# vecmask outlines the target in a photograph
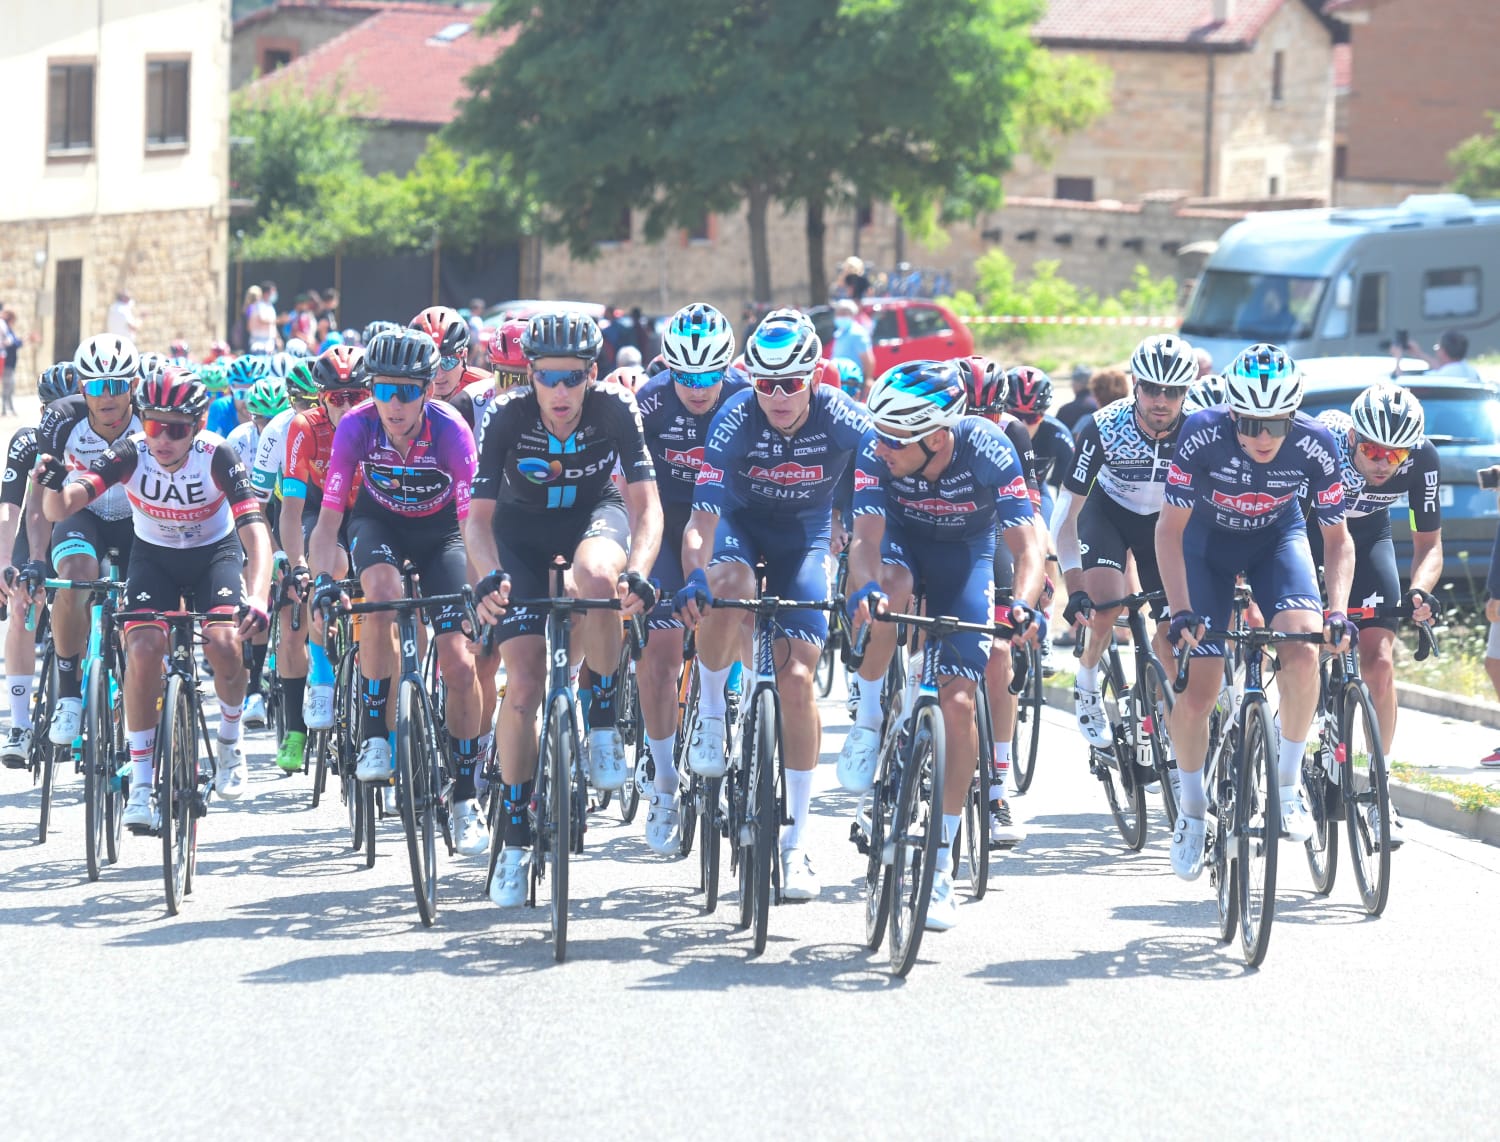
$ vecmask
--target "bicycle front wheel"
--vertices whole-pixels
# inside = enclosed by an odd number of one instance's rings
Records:
[[[1133,745],[1138,736],[1130,726],[1123,735],[1116,733],[1113,746],[1108,749],[1092,748],[1092,764],[1103,785],[1113,818],[1128,849],[1138,851],[1143,847],[1146,834],[1145,790],[1137,776]],[[1100,676],[1102,700],[1106,711],[1119,711],[1123,686],[1120,679],[1118,659],[1111,654],[1102,664]]]
[[[976,691],[976,716],[978,751],[976,772],[965,807],[962,825],[965,853],[969,863],[972,899],[979,900],[986,894],[990,867],[989,812],[988,788],[990,784],[993,764],[993,730],[986,686],[981,679]]]
[[[1363,906],[1369,915],[1379,916],[1386,905],[1389,891],[1391,810],[1389,802],[1388,777],[1379,730],[1368,689],[1362,681],[1354,681],[1345,690],[1342,737],[1345,759],[1341,777],[1349,783],[1345,786],[1345,811],[1351,863]]]
[[[572,712],[565,696],[556,695],[549,710],[538,773],[537,802],[544,807],[545,819],[535,838],[542,851],[535,855],[546,864],[550,887],[550,914],[555,962],[563,962],[566,956],[569,910],[569,863],[572,846],[573,810],[572,777],[577,746]]]
[[[1305,854],[1316,894],[1326,897],[1335,883],[1338,861],[1339,814],[1342,806],[1341,788],[1334,780],[1340,778],[1338,757],[1343,749],[1336,731],[1331,734],[1325,720],[1329,717],[1320,706],[1315,727],[1319,732],[1318,746],[1312,754],[1303,756],[1302,775],[1313,822],[1313,832],[1305,844]]]
[[[1223,734],[1236,732],[1231,724],[1226,724],[1228,707],[1221,692],[1220,702],[1210,714],[1208,755],[1215,763],[1211,779],[1206,775],[1211,806],[1206,858],[1216,895],[1219,942],[1226,943],[1233,939],[1238,921],[1239,895],[1238,864],[1230,850],[1235,830],[1234,820],[1237,793],[1238,751],[1233,744],[1223,745]]]
[[[901,978],[907,975],[916,961],[925,924],[942,837],[942,806],[945,742],[942,721],[935,703],[918,708],[911,731],[891,832],[894,859],[889,872],[891,883],[890,953],[892,970]]]
[[[1238,844],[1240,924],[1242,952],[1247,966],[1257,967],[1265,958],[1274,917],[1277,862],[1281,827],[1277,777],[1279,742],[1265,698],[1247,697],[1242,710],[1241,756],[1238,772],[1236,831]]]
[[[107,682],[102,662],[90,664],[88,681],[85,691],[85,721],[83,738],[84,788],[86,820],[85,838],[88,879],[96,882],[106,857],[106,821],[113,764],[111,746],[113,737],[107,700]]]
[[[435,923],[437,908],[436,841],[438,794],[434,735],[426,693],[414,679],[401,679],[396,732],[399,803],[419,915],[424,927]]]
[[[44,657],[41,676],[43,693],[39,706],[49,714],[47,718],[34,721],[33,741],[31,754],[33,781],[40,786],[40,802],[38,844],[46,844],[50,823],[50,812],[58,748],[51,743],[48,733],[51,713],[55,711],[58,693],[55,654],[50,642]]]
[[[1169,830],[1175,827],[1178,807],[1171,778],[1176,772],[1172,759],[1167,723],[1174,703],[1164,668],[1152,653],[1141,658],[1138,682],[1138,707],[1142,715],[1139,725],[1140,759],[1151,766],[1159,783]]]
[[[1023,663],[1027,673],[1025,683],[1018,695],[1016,720],[1012,748],[1012,766],[1018,793],[1028,792],[1034,778],[1038,754],[1043,703],[1040,649],[1033,645],[1013,654],[1013,665],[1019,669]]]
[[[188,681],[179,675],[168,675],[163,697],[161,722],[156,745],[156,769],[167,907],[170,915],[176,915],[189,888],[199,802],[197,730]]]
[[[699,820],[700,886],[704,894],[704,912],[711,913],[717,908],[718,896],[721,838],[723,830],[723,819],[720,801],[723,778],[695,779],[694,794],[702,800],[698,812]]]
[[[768,937],[769,907],[771,898],[774,863],[778,858],[777,846],[780,830],[776,785],[781,759],[781,749],[776,705],[766,693],[753,705],[756,724],[755,761],[751,779],[752,841],[751,859],[753,904],[752,908],[753,946],[755,955],[763,953]]]

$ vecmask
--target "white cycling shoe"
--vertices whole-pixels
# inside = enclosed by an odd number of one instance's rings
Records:
[[[704,778],[723,778],[727,768],[725,749],[726,725],[724,717],[699,715],[694,725],[688,751],[688,765],[693,772]]]
[[[838,757],[836,773],[838,781],[845,790],[854,793],[864,793],[873,787],[879,757],[880,737],[878,730],[856,725],[849,732]]]
[[[357,779],[363,782],[385,782],[392,779],[396,772],[396,763],[388,740],[384,737],[365,739],[360,748],[356,773]]]
[[[460,854],[469,856],[482,854],[488,851],[489,839],[487,825],[475,799],[457,800],[451,806],[450,815],[455,847]]]
[[[334,725],[334,687],[330,685],[318,685],[308,684],[304,693],[303,708],[304,722],[308,730],[323,730],[332,729]]]
[[[82,703],[81,698],[58,698],[55,702],[48,729],[48,739],[52,744],[60,746],[70,746],[80,733],[81,725]]]
[[[515,848],[505,847],[501,852],[496,862],[488,890],[489,897],[494,904],[502,908],[518,907],[525,903],[532,855],[530,848]]]

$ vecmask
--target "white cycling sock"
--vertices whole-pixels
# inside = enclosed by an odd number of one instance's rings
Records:
[[[878,680],[869,680],[861,679],[857,697],[858,702],[855,720],[856,725],[877,731],[881,724],[883,713],[881,705],[881,692],[883,688]]]
[[[30,708],[32,688],[32,675],[27,675],[7,676],[12,727],[27,731],[32,728]]]
[[[1282,786],[1296,785],[1300,779],[1300,774],[1305,747],[1305,742],[1292,742],[1283,735],[1280,740],[1278,766],[1278,784]]]
[[[131,782],[135,787],[150,786],[154,778],[153,754],[157,728],[141,731],[127,731],[127,742],[132,765]]]
[[[1200,820],[1205,817],[1207,806],[1206,795],[1202,769],[1195,771],[1179,769],[1180,778],[1179,809],[1183,815]]]
[[[699,716],[724,718],[726,713],[726,690],[727,680],[733,665],[717,670],[708,669],[700,660],[698,665],[700,686],[699,701]]]
[[[952,844],[961,825],[962,814],[944,814],[942,818],[943,822],[943,831],[942,844],[938,855],[937,870],[953,873],[956,869],[956,862],[952,853]]]
[[[783,850],[800,847],[800,840],[804,823],[809,813],[814,772],[789,769],[785,770],[787,810],[792,822],[782,832],[780,846]]]
[[[647,737],[647,742],[655,767],[654,786],[658,792],[669,793],[676,789],[678,784],[678,775],[674,764],[673,755],[676,739],[674,734],[663,739]]]
[[[1099,663],[1092,666],[1085,666],[1080,662],[1076,671],[1076,684],[1079,689],[1094,691],[1099,690]]]
[[[241,722],[243,707],[243,702],[232,705],[219,698],[220,720],[217,732],[218,740],[227,743],[233,743],[239,741],[241,736]]]
[[[1012,749],[1012,743],[1007,741],[1002,743],[996,743],[994,747],[995,771],[995,779],[989,787],[989,797],[991,801],[1004,798],[1004,792],[1009,772]]]

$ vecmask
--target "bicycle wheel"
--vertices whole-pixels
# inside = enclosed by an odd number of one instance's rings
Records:
[[[55,652],[49,639],[44,656],[38,694],[33,706],[43,717],[33,720],[34,729],[31,750],[31,767],[34,784],[39,784],[41,792],[40,803],[38,843],[45,845],[50,824],[50,811],[58,748],[52,744],[48,735],[52,713],[56,708],[57,685]]]
[[[1248,966],[1257,967],[1265,957],[1274,918],[1277,859],[1281,827],[1276,772],[1279,739],[1275,732],[1269,709],[1264,697],[1248,697],[1242,708],[1243,727],[1238,772],[1236,835],[1239,870],[1239,912],[1242,952]]]
[[[572,848],[573,807],[572,776],[575,765],[576,743],[573,717],[566,696],[556,695],[549,710],[537,776],[536,800],[545,813],[544,827],[537,830],[536,842],[541,850],[533,857],[547,865],[550,890],[550,915],[555,961],[562,962],[566,957],[569,899],[569,861]]]
[[[304,758],[311,756],[313,765],[312,806],[315,810],[319,805],[325,788],[329,765],[328,733],[315,731],[310,736],[313,740],[306,744]]]
[[[1339,816],[1342,810],[1341,788],[1329,778],[1337,775],[1338,756],[1344,751],[1337,735],[1337,727],[1330,725],[1328,714],[1320,707],[1315,725],[1319,733],[1318,745],[1311,755],[1303,757],[1302,774],[1314,826],[1313,834],[1303,846],[1316,894],[1327,896],[1335,883],[1338,861]]]
[[[1211,884],[1215,887],[1219,942],[1226,943],[1233,939],[1237,925],[1239,900],[1238,866],[1229,849],[1234,832],[1237,764],[1237,751],[1232,743],[1225,747],[1222,743],[1228,706],[1223,705],[1221,701],[1210,714],[1208,758],[1217,760],[1217,766],[1211,778],[1205,775],[1210,803],[1205,862],[1210,871]]]
[[[1128,725],[1123,734],[1116,731],[1113,749],[1091,748],[1091,764],[1103,785],[1112,815],[1127,849],[1138,852],[1144,844],[1146,833],[1145,790],[1137,777],[1133,746],[1137,736]],[[1107,712],[1119,710],[1123,688],[1118,671],[1118,659],[1112,654],[1101,663],[1100,682],[1104,707]]]
[[[876,780],[865,800],[861,802],[861,812],[867,805],[869,816],[866,825],[866,868],[863,886],[866,946],[872,951],[878,948],[884,938],[889,918],[892,883],[885,855],[887,840],[892,834],[892,823],[900,781],[900,749],[883,740]],[[850,831],[857,834],[860,824],[858,818]]]
[[[110,729],[109,741],[110,745],[109,755],[105,758],[108,794],[105,803],[105,853],[108,863],[113,864],[119,860],[119,846],[122,834],[124,809],[129,792],[127,764],[129,755],[124,725],[123,691],[117,683],[110,687],[111,694],[110,711],[108,718]],[[120,676],[115,672],[113,679]]]
[[[699,813],[699,801],[702,795],[703,778],[686,770],[679,770],[679,819],[680,827],[678,853],[679,859],[686,859],[692,852],[696,836]]]
[[[781,746],[778,728],[777,708],[769,690],[754,702],[755,732],[754,766],[750,780],[751,845],[753,949],[756,955],[763,953],[768,937],[769,906],[772,890],[773,864],[779,858],[776,851],[780,830],[776,785],[781,759]]]
[[[1169,831],[1176,826],[1178,807],[1171,780],[1176,768],[1171,763],[1171,747],[1167,727],[1167,721],[1173,706],[1173,699],[1164,668],[1152,653],[1140,659],[1142,664],[1138,672],[1137,709],[1141,710],[1140,737],[1144,748],[1141,755],[1147,758],[1159,784]]]
[[[189,683],[182,677],[173,673],[166,680],[155,758],[167,908],[170,915],[176,915],[190,888],[191,865],[200,798],[198,783],[198,741]]]
[[[435,923],[437,908],[436,850],[438,785],[435,739],[425,691],[414,679],[403,678],[400,683],[397,723],[397,770],[399,801],[419,916],[425,927]]]
[[[978,750],[976,771],[965,806],[961,829],[964,841],[964,850],[969,864],[972,899],[981,899],[987,892],[990,863],[988,793],[993,763],[992,726],[986,688],[982,680],[976,690],[976,714]],[[956,840],[954,851],[958,852]]]
[[[815,682],[817,697],[826,699],[831,693],[837,659],[836,641],[837,636],[831,628],[815,668]]]
[[[945,743],[941,715],[934,703],[918,708],[911,729],[891,833],[894,859],[890,869],[892,905],[889,930],[891,969],[900,977],[906,976],[915,964],[922,938],[942,837],[942,807]]]
[[[700,886],[704,894],[704,912],[711,913],[717,909],[721,836],[723,829],[723,820],[720,807],[720,800],[723,778],[708,778],[695,780],[695,793],[702,800],[698,812],[700,823],[699,851],[700,855]]]
[[[757,787],[752,776],[755,771],[759,725],[754,715],[759,703],[753,700],[751,714],[743,724],[741,738],[741,756],[730,777],[734,787],[731,801],[732,809],[730,824],[731,849],[738,873],[739,913],[737,927],[742,930],[751,927],[755,904],[754,881],[754,832],[756,805],[751,796]]]
[[[616,707],[618,711],[617,724],[623,743],[627,769],[625,783],[619,791],[619,811],[622,822],[628,824],[636,817],[640,801],[640,790],[637,780],[637,771],[644,755],[648,752],[634,660],[629,657],[629,639],[627,639],[617,679]]]
[[[1027,673],[1025,684],[1017,696],[1017,713],[1012,746],[1012,769],[1018,793],[1027,792],[1034,778],[1038,753],[1043,703],[1040,652],[1035,645],[1013,652],[1013,665],[1019,666],[1018,658],[1025,662]]]
[[[84,704],[85,717],[83,741],[86,861],[89,881],[96,881],[105,862],[107,813],[113,765],[111,751],[113,733],[109,723],[110,711],[107,701],[107,683],[103,662],[90,664]]]
[[[1345,760],[1341,775],[1345,791],[1345,811],[1351,863],[1363,906],[1369,915],[1380,916],[1388,900],[1390,865],[1390,811],[1387,770],[1379,730],[1368,688],[1358,679],[1345,687],[1342,739]]]

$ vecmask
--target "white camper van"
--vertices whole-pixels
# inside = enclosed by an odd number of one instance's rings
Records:
[[[1247,344],[1266,341],[1284,346],[1294,358],[1386,353],[1403,335],[1418,347],[1430,346],[1444,329],[1457,329],[1468,336],[1471,355],[1500,349],[1500,201],[1475,201],[1458,194],[1412,195],[1397,207],[1305,210],[1255,213],[1227,229],[1201,275],[1181,331],[1192,344],[1206,348],[1222,371]]]

